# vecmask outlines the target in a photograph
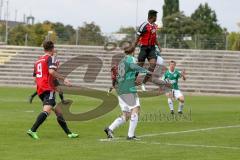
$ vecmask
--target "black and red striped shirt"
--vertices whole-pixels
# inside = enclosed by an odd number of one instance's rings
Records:
[[[140,40],[139,41],[140,45],[145,46],[154,46],[156,43],[157,35],[156,31],[157,33],[157,25],[155,23],[151,24],[148,22],[143,22],[145,23],[141,24],[138,30],[137,35],[140,36]]]

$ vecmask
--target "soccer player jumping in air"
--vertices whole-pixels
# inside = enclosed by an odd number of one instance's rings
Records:
[[[157,39],[157,26],[155,23],[157,19],[157,14],[158,12],[154,10],[149,10],[148,15],[148,21],[141,24],[137,32],[137,37],[132,47],[128,49],[128,53],[129,52],[135,51],[134,50],[139,43],[140,45],[140,52],[138,56],[138,64],[142,67],[144,64],[146,59],[148,59],[150,66],[148,70],[152,72],[154,71],[156,65],[157,57],[156,53],[155,52],[156,50],[155,46],[156,44],[159,49],[161,52],[161,48],[160,44]],[[144,78],[143,83],[141,86],[142,90],[145,91],[145,84],[149,79],[151,76],[150,74],[146,74],[148,75]]]
[[[44,122],[51,112],[53,110],[57,116],[57,120],[59,124],[69,138],[74,138],[78,137],[78,134],[72,133],[69,129],[65,120],[63,117],[62,112],[60,108],[54,108],[56,104],[55,99],[55,87],[53,83],[54,79],[58,79],[63,81],[65,85],[70,86],[71,86],[71,83],[64,77],[56,71],[57,67],[56,62],[56,58],[53,56],[55,51],[54,50],[54,43],[51,41],[45,41],[43,45],[44,50],[45,54],[44,55],[39,57],[39,59],[35,62],[34,69],[36,76],[37,93],[43,103],[43,110],[38,116],[36,120],[31,129],[28,130],[27,133],[29,136],[35,139],[39,139],[37,132],[36,132],[40,125]]]

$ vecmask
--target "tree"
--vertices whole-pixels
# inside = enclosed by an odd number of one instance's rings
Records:
[[[56,42],[56,32],[54,30],[53,24],[51,23],[52,22],[46,21],[42,23],[38,23],[32,26],[30,26],[31,29],[34,33],[36,37],[35,38],[35,44],[36,46],[40,46],[45,39],[49,36],[50,36],[49,39],[55,42]],[[51,35],[50,33],[49,35],[49,31],[52,31]]]
[[[185,16],[183,12],[178,12],[169,16],[165,17],[165,25],[162,29],[163,34],[164,33],[173,34],[179,34],[177,35],[183,34],[181,35],[188,34],[192,34],[196,33],[196,31],[200,29],[203,25],[202,23],[198,23],[194,21],[189,17]]]
[[[24,45],[25,43],[25,36],[27,32],[28,34],[29,30],[26,26],[22,25],[17,25],[17,26],[9,30],[9,36],[8,43],[12,45]]]
[[[205,5],[200,4],[199,6],[191,16],[191,17],[193,20],[199,22],[197,23],[201,23],[205,26],[201,28],[200,29],[198,32],[200,34],[209,34],[207,35],[221,34],[223,31],[221,27],[217,23],[217,17],[215,11],[211,9],[207,3],[203,4]]]
[[[234,32],[233,32],[229,34],[227,38],[228,40],[228,48],[226,49],[232,50],[236,50],[240,51],[240,33]]]
[[[83,26],[78,28],[79,36],[79,43],[82,45],[103,45],[105,42],[105,38],[106,37],[102,36],[100,27],[93,22],[90,23],[84,22],[84,25]]]
[[[50,40],[55,41],[56,41],[56,34],[54,31],[52,23],[48,21],[43,22],[45,23],[38,23],[34,25],[27,25],[21,24],[14,27],[9,30],[9,39],[8,43],[12,45],[25,45],[25,40],[27,40],[27,45],[34,46],[40,46],[47,36],[49,36]],[[53,31],[51,35],[47,35],[50,34],[47,32],[52,31]]]
[[[116,32],[119,33],[131,34],[135,34],[136,31],[134,27],[122,27]]]
[[[178,12],[164,18],[165,24],[163,28],[161,29],[161,33],[168,34],[167,39],[168,43],[168,47],[173,48],[192,48],[192,46],[190,46],[195,44],[189,43],[188,44],[186,40],[184,40],[185,35],[186,36],[192,36],[196,33],[198,29],[202,27],[202,24],[198,23],[194,21],[189,17],[185,16],[183,12]]]
[[[127,34],[127,36],[123,39],[126,41],[133,41],[135,37],[136,32],[135,27],[122,27],[119,29],[120,30],[116,32],[122,34]]]
[[[6,27],[5,23],[1,22],[3,23],[0,23],[0,40],[1,42],[5,41],[5,39]]]
[[[162,20],[163,22],[163,26],[165,25],[164,20],[164,18],[173,14],[179,12],[179,0],[164,0],[163,11],[163,16]]]
[[[66,43],[66,41],[69,45],[71,40],[71,39],[75,33],[75,29],[70,25],[66,25],[66,26],[63,24],[59,22],[55,23],[53,23],[53,27],[56,33],[57,37],[57,42],[61,44],[62,43]]]
[[[209,7],[208,3],[203,4],[205,5],[201,4],[199,6],[191,16],[192,19],[203,26],[197,31],[198,36],[201,43],[201,48],[204,49],[225,49],[225,41],[226,39],[225,32],[217,22],[217,16],[214,10],[213,10]]]

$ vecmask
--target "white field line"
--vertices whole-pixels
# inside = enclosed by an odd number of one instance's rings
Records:
[[[179,144],[165,143],[152,142],[149,144],[162,145],[175,146],[190,147],[194,147],[201,148],[199,147],[204,148],[214,148],[229,149],[240,150],[240,147],[236,147],[222,146],[217,146],[213,145],[215,146],[209,145],[205,145],[191,144]]]
[[[234,125],[230,126],[226,126],[218,127],[205,128],[199,129],[187,130],[183,131],[167,132],[159,133],[151,134],[147,134],[139,136],[137,137],[141,138],[146,137],[151,137],[163,135],[167,135],[178,134],[184,133],[199,132],[204,131],[215,130],[219,129],[234,128],[239,128],[240,126],[240,125]],[[123,139],[125,138],[118,137],[116,138],[111,139],[113,140],[109,139],[99,139],[99,141],[114,141]]]
[[[163,135],[179,134],[183,133],[198,132],[204,131],[215,130],[219,129],[234,128],[239,128],[240,126],[240,125],[232,125],[234,126],[229,126],[215,127],[207,128],[197,129],[189,130],[181,131],[169,132],[159,133],[151,134],[147,134],[139,136],[138,136],[139,138],[146,137],[151,137]]]
[[[27,110],[23,112],[30,113],[34,113],[34,110]]]
[[[20,102],[24,102],[28,103],[28,99],[27,98],[29,97],[26,97],[26,100],[22,99],[23,98],[19,99],[8,99],[0,98],[0,102],[15,102],[13,103]],[[36,97],[36,99],[37,99],[37,98]]]
[[[224,149],[239,150],[240,150],[240,147],[236,147],[222,146],[208,145],[192,144],[182,144],[166,143],[152,142],[140,141],[134,141],[134,143],[144,144],[159,145],[175,146],[185,147],[189,147],[204,148],[211,148]],[[131,141],[114,141],[112,142],[125,143],[123,142],[128,143]]]

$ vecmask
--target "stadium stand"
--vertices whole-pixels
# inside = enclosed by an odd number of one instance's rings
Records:
[[[240,52],[228,51],[193,50],[171,49],[164,49],[162,55],[166,63],[171,60],[175,60],[177,63],[177,68],[182,69],[186,69],[188,79],[186,82],[180,81],[180,86],[183,92],[193,94],[213,94],[236,95],[240,95],[240,69],[239,65],[240,59]],[[113,56],[117,54],[122,54],[122,50],[118,49],[113,51],[105,51],[103,46],[61,46],[57,46],[58,56],[62,64],[75,57],[80,56],[77,60],[73,61],[70,65],[62,67],[61,72],[65,74],[81,63],[86,63],[80,66],[69,74],[68,77],[74,85],[94,88],[104,90],[111,86],[111,77],[110,70]],[[33,63],[43,52],[41,48],[37,47],[4,46],[0,46],[0,86],[33,86],[32,74],[33,70]],[[87,68],[87,63],[93,67],[89,69],[89,73],[85,75]],[[92,57],[96,57],[99,61],[95,61]],[[151,84],[148,88],[154,88]],[[100,71],[98,74],[98,68]]]

